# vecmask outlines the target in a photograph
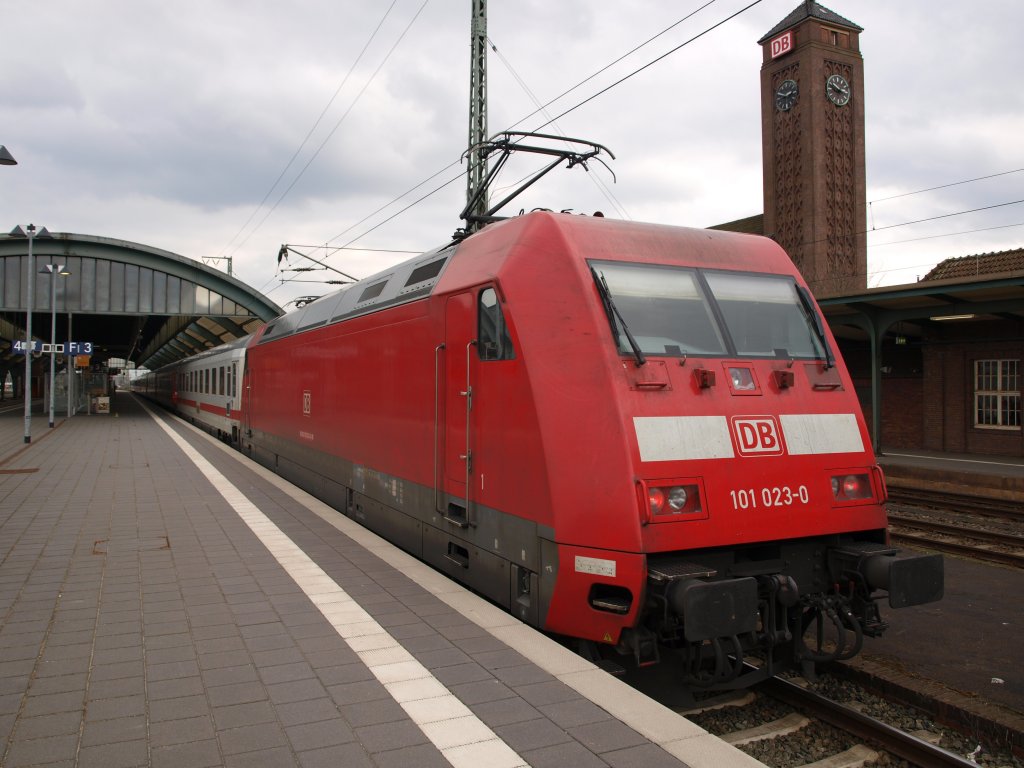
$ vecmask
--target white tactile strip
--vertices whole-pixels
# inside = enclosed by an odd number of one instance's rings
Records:
[[[455,768],[477,768],[482,765],[495,768],[517,768],[529,766],[527,762],[502,740],[401,645],[206,459],[161,420],[156,418],[156,422],[184,452],[273,555],[412,720]]]
[[[269,470],[189,424],[179,422],[211,445],[239,462],[316,515],[413,580],[442,601],[553,676],[692,768],[766,768],[761,762],[703,730],[679,714],[653,700],[458,584]],[[436,746],[446,741],[440,735],[437,742],[428,727],[448,723],[452,729],[472,731],[462,718],[470,717],[498,739],[467,707],[436,680],[444,695],[398,702]],[[517,755],[518,763],[492,762],[488,753],[476,751],[491,743],[485,740],[446,750],[439,748],[454,766],[528,765]],[[393,637],[390,644],[378,644],[379,634],[344,637],[355,652],[401,647]],[[319,575],[330,584],[335,584],[322,570]],[[189,447],[187,454],[199,456]],[[179,446],[184,442],[174,434]],[[167,430],[161,419],[155,419]]]

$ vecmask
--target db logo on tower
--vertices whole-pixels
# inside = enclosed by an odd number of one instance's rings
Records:
[[[772,416],[763,416],[759,417],[731,417],[732,432],[739,455],[754,456],[763,456],[782,455],[784,451],[780,430],[776,418]]]

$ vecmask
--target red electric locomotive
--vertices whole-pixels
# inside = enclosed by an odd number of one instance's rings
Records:
[[[369,278],[275,320],[249,340],[242,367],[241,408],[230,413],[241,450],[536,627],[573,639],[593,654],[621,654],[647,665],[670,649],[682,662],[689,685],[739,687],[789,667],[851,656],[886,627],[877,606],[881,596],[896,608],[941,598],[943,577],[941,556],[901,557],[887,542],[884,479],[875,461],[853,385],[811,295],[785,252],[770,239],[537,211],[489,226],[470,237]]]

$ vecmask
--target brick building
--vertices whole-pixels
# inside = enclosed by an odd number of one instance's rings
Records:
[[[1024,433],[1022,429],[1021,362],[1024,358],[1024,248],[944,260],[916,284],[869,290],[855,295],[819,297],[857,386],[870,424],[872,407],[873,357],[869,338],[872,323],[863,321],[874,311],[875,330],[879,332],[878,354],[875,361],[880,392],[879,444],[884,448],[1024,457]]]
[[[1024,358],[1024,249],[944,260],[916,284],[867,289],[863,60],[860,51],[860,26],[812,0],[805,0],[758,41],[763,50],[761,81],[764,213],[714,228],[768,235],[780,243],[794,260],[823,309],[855,381],[876,448],[1024,456],[1021,410],[1021,362]]]

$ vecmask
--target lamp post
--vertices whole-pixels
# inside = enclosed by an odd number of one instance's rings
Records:
[[[50,273],[51,277],[51,345],[50,368],[49,399],[49,428],[54,428],[54,406],[56,339],[56,277],[59,275],[63,277],[71,274],[64,265],[52,264],[47,264],[40,270],[40,274]]]
[[[26,336],[25,359],[24,400],[24,443],[31,443],[31,357],[34,345],[32,341],[32,309],[34,289],[34,274],[33,243],[36,237],[52,238],[44,226],[37,234],[35,224],[29,224],[26,229],[18,225],[10,234],[15,237],[28,237],[26,281],[27,285],[26,307]]]

